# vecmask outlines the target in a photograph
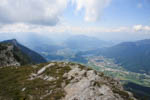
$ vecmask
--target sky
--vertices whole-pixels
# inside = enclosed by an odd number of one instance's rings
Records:
[[[80,34],[85,35],[98,37],[102,39],[109,40],[130,40],[150,38],[150,0],[0,0],[0,35],[9,33],[24,34],[32,32],[39,34],[44,34],[42,35],[48,36],[58,34],[72,34],[76,35]]]

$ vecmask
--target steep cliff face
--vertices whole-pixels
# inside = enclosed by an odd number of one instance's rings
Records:
[[[1,68],[0,73],[1,80],[0,81],[0,99],[5,100],[21,100],[19,99],[28,100],[136,100],[132,95],[132,94],[124,90],[123,88],[118,81],[106,76],[102,73],[97,72],[85,66],[78,64],[66,62],[50,62],[52,63],[40,64],[31,66],[17,67],[7,67]],[[8,76],[7,78],[5,77],[5,78],[2,76]],[[2,84],[2,83],[6,83],[7,84]]]
[[[17,66],[29,64],[33,64],[45,62],[47,61],[41,56],[35,52],[25,47],[20,44],[14,39],[12,40],[11,40],[0,42],[0,67],[3,66]]]
[[[17,60],[14,53],[16,52],[18,52],[18,50],[17,50],[14,52],[14,48],[15,49],[13,45],[9,44],[0,44],[0,66],[19,66],[22,64],[18,61]]]

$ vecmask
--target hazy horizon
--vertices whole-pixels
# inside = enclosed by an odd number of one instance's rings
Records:
[[[36,35],[40,35],[44,37],[58,37],[64,39],[69,36],[76,35],[83,35],[91,37],[95,37],[101,40],[108,41],[120,42],[127,41],[133,41],[145,39],[150,39],[150,15],[149,11],[150,7],[150,3],[149,0],[124,0],[126,1],[118,0],[49,0],[45,1],[39,0],[12,0],[14,1],[8,0],[1,0],[0,7],[0,35],[3,40],[9,38],[17,38],[21,39],[25,36],[32,34]]]

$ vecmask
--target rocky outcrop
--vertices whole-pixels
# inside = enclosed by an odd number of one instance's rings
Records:
[[[60,88],[61,89],[63,96],[58,99],[61,100],[136,100],[132,95],[132,94],[124,90],[122,86],[120,85],[119,81],[113,79],[104,75],[103,73],[97,72],[85,66],[79,64],[60,62],[61,63],[56,62],[53,62],[43,67],[36,72],[38,73],[32,73],[30,77],[31,80],[38,78],[51,82],[55,82],[60,85],[59,87],[55,87],[56,84],[54,84],[55,90],[51,89],[51,91],[46,94],[45,94],[40,98],[43,99],[47,96],[53,94],[54,91],[59,93]],[[47,74],[45,74],[49,71],[53,70],[54,71],[55,69],[55,72]],[[55,100],[56,98],[54,97],[50,97]],[[60,75],[55,75],[55,74],[59,74]],[[58,90],[57,92],[55,91]]]
[[[104,74],[91,69],[85,66],[78,64],[66,62],[52,62],[50,63],[45,63],[36,65],[17,67],[2,67],[0,70],[0,100],[136,100],[132,95],[132,94],[124,90],[123,88],[118,81],[104,75]]]
[[[0,44],[0,66],[20,66],[20,64],[16,59],[13,52],[14,48],[14,46],[13,45],[5,44]]]
[[[46,61],[42,56],[35,52],[23,46],[17,42],[18,41],[14,39],[12,40],[11,40],[0,42],[0,67],[7,66],[17,66],[31,64],[36,64],[46,62]]]

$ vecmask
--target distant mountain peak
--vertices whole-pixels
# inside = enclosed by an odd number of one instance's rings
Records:
[[[17,43],[19,42],[15,39],[11,39],[13,40],[9,40],[15,45],[19,44]]]
[[[17,40],[15,39],[12,39],[8,40],[2,41],[2,43],[10,43],[16,46],[19,44]]]

